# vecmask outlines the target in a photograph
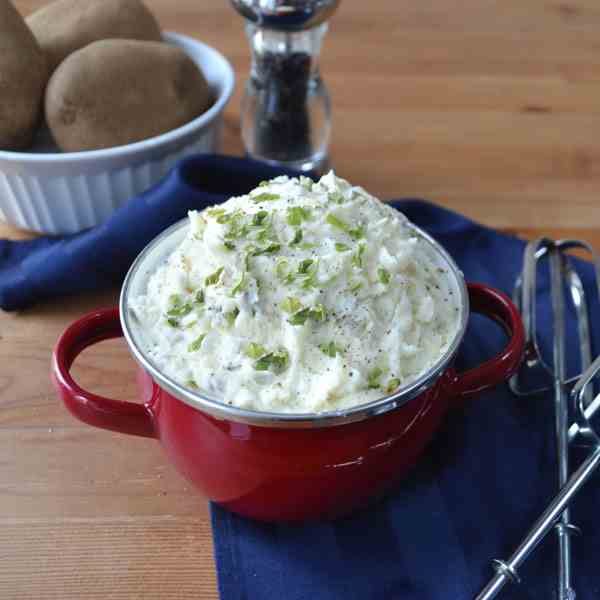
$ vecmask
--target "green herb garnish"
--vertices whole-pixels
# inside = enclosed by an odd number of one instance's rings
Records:
[[[352,260],[352,264],[358,268],[362,268],[363,264],[363,255],[366,249],[366,244],[362,243],[360,244],[359,244],[357,252],[353,255]]]
[[[264,187],[269,186],[270,182],[266,180],[262,180],[258,185],[258,187]]]
[[[288,313],[295,313],[302,309],[302,305],[298,298],[292,297],[286,297],[281,304],[281,309]]]
[[[379,380],[382,374],[383,374],[383,370],[379,367],[375,367],[367,374],[368,386],[369,389],[378,389],[380,386]]]
[[[323,305],[319,303],[312,308],[311,308],[309,313],[310,317],[317,321],[324,321],[326,318],[326,311]]]
[[[202,344],[202,343],[206,336],[206,334],[201,334],[198,338],[188,345],[188,352],[195,352],[199,350]]]
[[[390,281],[391,276],[389,272],[389,271],[384,268],[378,268],[378,271],[377,271],[380,282],[387,285]]]
[[[230,241],[226,240],[223,245],[227,250],[231,251],[235,250],[236,247],[234,243]]]
[[[280,199],[280,195],[271,193],[264,192],[262,193],[252,197],[253,201],[259,203],[259,202],[268,201],[273,201],[278,200]]]
[[[297,229],[294,236],[293,240],[290,243],[290,245],[294,245],[298,244],[302,241],[303,237],[303,233],[301,229]]]
[[[194,309],[190,303],[187,303],[182,305],[176,306],[167,311],[167,315],[174,317],[182,317],[190,313]]]
[[[230,293],[231,296],[233,296],[240,292],[244,291],[247,285],[246,272],[242,272],[240,278],[236,283],[232,289]]]
[[[336,354],[340,353],[344,350],[337,346],[334,341],[330,341],[329,344],[323,344],[319,345],[319,347],[323,353],[327,355],[332,358],[335,358]]]
[[[231,311],[224,313],[224,316],[230,326],[233,326],[237,317],[239,314],[240,310],[236,307]]]
[[[289,262],[283,258],[279,258],[276,265],[275,271],[277,276],[280,280],[284,280],[288,274],[288,270]]]
[[[226,214],[226,210],[223,208],[217,207],[215,208],[207,209],[206,214],[211,217],[216,218],[220,217]]]
[[[310,219],[311,214],[309,209],[302,207],[291,207],[287,209],[287,223],[292,226],[299,226],[304,221]]]
[[[343,231],[349,235],[356,240],[364,237],[364,232],[362,226],[356,228],[352,228],[346,223],[340,219],[332,213],[329,213],[326,218],[326,222],[334,227]]]
[[[350,247],[347,245],[342,243],[336,242],[335,244],[335,248],[337,252],[345,252],[350,250]]]
[[[252,256],[257,256],[267,254],[271,254],[277,252],[281,249],[281,244],[277,243],[273,243],[266,247],[262,248],[257,248],[252,252]]]
[[[219,267],[215,272],[205,278],[205,284],[206,286],[215,285],[219,282],[220,277],[224,270],[224,267]]]
[[[311,318],[316,321],[324,321],[326,317],[326,312],[324,307],[322,304],[318,304],[311,308],[310,307],[299,310],[292,315],[288,321],[291,325],[299,326],[304,325],[307,319]]]
[[[195,381],[190,379],[186,381],[186,385],[191,388],[196,389],[198,389],[198,386]]]
[[[170,327],[174,328],[178,328],[179,326],[179,322],[176,318],[170,317],[168,318],[167,319],[167,323]]]
[[[202,290],[198,290],[195,295],[194,300],[194,304],[199,304],[197,305],[203,304],[205,300],[204,291]]]
[[[355,292],[359,290],[362,286],[362,281],[361,283],[360,281],[355,283],[349,288],[351,292]]]
[[[386,393],[390,394],[391,393],[395,391],[400,385],[401,381],[397,378],[392,378],[388,383],[387,387],[386,388]]]
[[[261,345],[253,342],[250,342],[246,348],[245,353],[247,356],[253,359],[257,359],[263,356],[267,353],[266,349]]]
[[[310,271],[309,270],[314,263],[314,259],[305,259],[300,262],[300,263],[298,267],[298,273],[302,274],[306,274]]]
[[[254,366],[255,369],[261,371],[271,370],[276,373],[279,373],[283,371],[287,368],[289,361],[289,353],[284,349],[280,349],[280,350],[266,354],[258,359]]]
[[[269,213],[265,210],[262,210],[253,215],[252,224],[254,226],[262,226]]]
[[[305,308],[292,315],[288,321],[291,325],[299,326],[303,325],[309,317],[310,308]]]

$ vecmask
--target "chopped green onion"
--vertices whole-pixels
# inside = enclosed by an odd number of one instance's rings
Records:
[[[227,250],[231,251],[235,250],[236,247],[234,243],[230,241],[226,240],[223,245]]]
[[[178,328],[179,326],[179,321],[176,319],[172,317],[168,317],[170,318],[167,318],[167,324],[172,327],[174,328]]]
[[[193,321],[193,322],[188,323],[185,327],[186,330],[192,329],[197,323],[197,321]]]
[[[337,252],[345,252],[350,250],[349,246],[345,244],[337,242],[335,244],[335,248]]]
[[[192,305],[189,303],[187,303],[182,305],[176,306],[171,309],[167,311],[167,315],[175,317],[181,317],[186,315],[190,313],[193,309]]]
[[[282,280],[286,277],[289,263],[285,258],[279,258],[276,265],[275,271],[278,278]]]
[[[360,244],[359,244],[357,252],[353,255],[352,260],[352,264],[360,269],[363,265],[363,255],[366,249],[366,244],[362,243]]]
[[[202,344],[202,343],[206,336],[206,334],[201,334],[198,338],[188,345],[188,352],[195,352],[199,350]]]
[[[225,224],[230,222],[234,217],[233,213],[227,213],[219,215],[216,219],[217,223],[221,224]]]
[[[319,345],[319,347],[323,353],[327,355],[332,358],[335,358],[336,354],[344,351],[336,345],[334,341],[330,341],[329,344],[323,344]]]
[[[309,313],[310,317],[317,321],[324,321],[326,318],[326,311],[323,305],[319,303],[312,308],[311,308]]]
[[[288,321],[291,324],[297,326],[304,325],[309,316],[310,308],[305,308],[292,315]]]
[[[391,276],[389,272],[389,271],[384,268],[379,268],[377,272],[380,282],[387,285],[390,281]]]
[[[311,214],[309,209],[302,207],[291,207],[287,209],[287,223],[292,226],[299,226],[304,221],[310,219]]]
[[[180,295],[178,294],[173,294],[169,296],[169,303],[173,309],[174,308],[180,306],[182,303],[182,299]]]
[[[281,245],[278,243],[273,243],[266,247],[262,248],[255,249],[252,253],[252,256],[257,256],[265,254],[271,254],[277,252],[281,249]]]
[[[379,379],[383,373],[382,369],[378,367],[375,367],[367,374],[368,386],[369,389],[376,389],[380,387]]]
[[[224,215],[227,211],[223,208],[219,207],[215,207],[215,208],[208,209],[206,212],[207,215],[214,218],[217,218]]]
[[[198,389],[198,386],[195,381],[190,379],[186,381],[186,385],[191,388],[196,389]]]
[[[288,321],[291,325],[299,326],[304,325],[306,321],[309,317],[316,321],[324,321],[326,317],[326,312],[324,307],[322,304],[318,304],[313,307],[306,308],[299,310],[292,315]]]
[[[290,245],[294,245],[298,244],[302,241],[303,237],[303,233],[301,229],[297,229],[295,233],[295,235],[293,239],[290,243]]]
[[[253,342],[250,342],[245,351],[245,353],[249,358],[257,359],[263,356],[267,353],[266,349],[261,345]]]
[[[309,271],[310,267],[314,264],[314,260],[312,259],[305,259],[303,260],[302,260],[298,267],[298,273],[303,274],[307,274]]]
[[[392,378],[388,383],[387,387],[386,388],[386,392],[389,394],[393,392],[399,387],[401,382],[398,378]]]
[[[266,180],[262,180],[258,185],[258,187],[265,187],[269,185],[270,183],[270,182]]]
[[[302,305],[298,298],[292,297],[286,297],[282,302],[280,306],[285,312],[290,313],[295,313],[302,309]]]
[[[364,237],[364,231],[362,226],[355,228],[351,228],[349,225],[332,213],[329,213],[326,218],[326,222],[334,227],[343,231],[349,235],[354,239],[359,239]]]
[[[263,193],[253,196],[252,199],[257,203],[265,201],[273,201],[278,200],[280,199],[280,195],[271,193],[263,192]]]
[[[271,370],[278,374],[287,368],[289,361],[289,355],[286,349],[281,349],[275,352],[271,352],[259,358],[256,362],[254,366],[255,369],[261,371]]]
[[[194,298],[194,304],[203,304],[205,300],[204,291],[202,290],[198,290]]]
[[[219,267],[215,272],[205,278],[205,285],[208,286],[217,284],[219,281],[220,277],[224,270],[224,267]]]
[[[314,248],[318,245],[314,243],[305,243],[307,242],[300,244],[300,248],[306,250]]]
[[[252,225],[255,226],[259,226],[263,225],[265,220],[268,216],[269,214],[266,210],[261,210],[255,214],[252,219]]]
[[[351,292],[355,292],[359,290],[362,286],[362,282],[358,281],[351,285],[351,287],[349,288]]]
[[[240,310],[236,307],[231,311],[224,313],[224,316],[230,326],[233,326],[237,317],[239,314]]]
[[[240,278],[231,290],[230,295],[233,296],[240,292],[244,291],[247,285],[246,272],[242,272]]]

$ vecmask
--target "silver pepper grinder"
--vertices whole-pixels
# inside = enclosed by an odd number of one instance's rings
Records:
[[[331,108],[329,94],[320,76],[318,61],[323,38],[327,30],[327,20],[337,8],[340,0],[231,0],[232,4],[247,21],[246,30],[252,53],[252,66],[242,103],[241,118],[241,131],[247,154],[251,157],[271,163],[306,172],[322,173],[329,165],[328,151],[331,129]]]

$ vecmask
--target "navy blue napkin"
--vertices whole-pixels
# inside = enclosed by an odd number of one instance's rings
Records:
[[[332,522],[309,523],[299,526],[265,524],[244,520],[213,505],[212,518],[221,600],[468,600],[490,577],[489,559],[507,556],[554,493],[555,479],[552,404],[550,397],[515,399],[503,385],[453,411],[415,469],[387,499],[349,517]],[[232,195],[245,193],[259,182],[283,171],[241,159],[204,156],[183,160],[161,183],[116,212],[105,225],[74,236],[19,242],[0,241],[0,307],[14,311],[40,301],[88,290],[96,290],[119,284],[134,257],[161,230],[185,216],[187,210],[217,203]],[[470,280],[484,282],[510,292],[521,262],[524,242],[478,225],[461,216],[422,201],[406,200],[392,203],[416,223],[431,233],[448,249]],[[575,584],[580,600],[600,598],[600,570],[595,566],[600,554],[600,525],[594,521],[600,501],[600,487],[593,479],[574,503],[574,519],[585,534],[574,542]],[[523,586],[507,588],[501,597],[512,600],[553,598],[556,566],[555,543],[553,533],[522,569]],[[503,335],[495,325],[473,316],[457,365],[458,369],[477,364],[504,344]],[[598,301],[589,264],[578,265],[594,303]],[[593,321],[595,345],[600,348],[599,319]],[[577,356],[576,336],[569,337],[569,354]],[[551,308],[547,302],[539,308],[546,324]],[[574,449],[574,465],[585,455],[583,449]],[[547,288],[547,274],[542,275],[540,286]],[[543,342],[548,351],[550,338],[547,330]]]
[[[451,414],[417,466],[387,499],[347,518],[331,522],[308,523],[301,526],[259,523],[245,520],[213,505],[212,516],[221,600],[470,600],[491,577],[490,558],[507,558],[555,493],[552,396],[515,399],[504,385],[475,398]],[[469,280],[485,282],[510,293],[521,264],[524,242],[473,223],[459,215],[420,201],[409,200],[392,202],[414,222],[428,231],[448,249]],[[600,596],[600,522],[597,518],[600,495],[599,472],[573,504],[573,518],[585,534],[574,540],[574,581],[579,600],[597,600]],[[505,588],[500,597],[509,600],[555,598],[556,538],[552,532],[520,571],[524,584]],[[477,364],[503,346],[504,338],[497,326],[478,316],[472,318],[457,364],[458,370]],[[550,349],[548,275],[543,271],[539,289],[546,301],[539,306],[544,350]],[[594,308],[598,301],[589,264],[577,263]],[[578,356],[577,335],[569,336],[569,356]],[[593,323],[595,347],[600,349],[600,321],[597,317]],[[574,448],[572,463],[577,465],[586,454],[583,448]]]

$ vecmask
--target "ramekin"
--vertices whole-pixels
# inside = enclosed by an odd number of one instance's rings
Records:
[[[42,130],[32,152],[0,151],[0,218],[19,228],[40,233],[55,235],[75,233],[102,223],[119,207],[160,180],[176,161],[189,154],[218,152],[222,135],[223,111],[232,94],[235,80],[233,69],[225,57],[214,49],[190,37],[166,31],[163,35],[166,42],[183,49],[203,71],[214,94],[216,100],[209,110],[183,126],[158,136],[132,144],[102,150],[70,153],[58,153],[55,147],[45,145],[43,137],[50,137]]]

